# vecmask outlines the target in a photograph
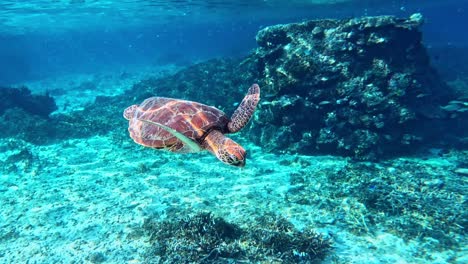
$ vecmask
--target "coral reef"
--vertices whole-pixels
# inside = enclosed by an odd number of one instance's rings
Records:
[[[342,154],[365,159],[370,159],[412,147],[432,137],[430,130],[418,129],[447,116],[438,106],[446,104],[451,95],[447,88],[430,65],[426,50],[421,42],[421,33],[418,29],[422,22],[422,18],[418,13],[406,20],[388,16],[368,17],[340,20],[318,20],[294,24],[280,25],[265,28],[256,35],[259,47],[249,59],[260,71],[259,79],[264,91],[268,96],[264,101],[261,113],[254,129],[253,138],[257,143],[268,146],[273,149],[282,149],[287,148],[292,151],[313,152],[317,150],[328,153]],[[276,144],[276,139],[282,140]]]
[[[310,263],[324,258],[331,250],[331,241],[319,234],[309,229],[301,231],[296,230],[293,225],[283,218],[271,215],[259,217],[254,225],[242,228],[210,213],[202,212],[189,217],[174,219],[170,221],[155,221],[147,218],[143,226],[150,238],[152,245],[151,249],[147,254],[146,262],[171,263],[232,263],[241,261],[247,262]]]

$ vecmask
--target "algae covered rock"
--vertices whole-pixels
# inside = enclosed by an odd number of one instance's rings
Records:
[[[259,47],[249,59],[259,71],[258,76],[264,95],[261,113],[255,126],[253,140],[262,145],[268,145],[270,149],[288,149],[294,151],[309,152],[320,151],[328,153],[349,155],[360,158],[373,158],[412,146],[430,137],[431,133],[420,128],[433,121],[447,116],[439,105],[446,105],[450,96],[449,91],[430,65],[429,57],[422,43],[422,35],[419,29],[423,20],[421,15],[417,14],[407,19],[401,19],[390,16],[368,17],[339,20],[317,20],[291,24],[271,26],[260,31],[256,37]],[[283,139],[280,145],[271,144],[279,138]]]
[[[27,104],[27,107],[14,106],[5,108],[4,112],[0,112],[0,138],[6,138],[11,137],[29,142],[38,145],[49,144],[71,138],[81,138],[105,134],[115,130],[122,138],[126,136],[126,129],[124,123],[116,117],[119,113],[129,102],[129,98],[119,97],[97,97],[94,103],[86,106],[84,110],[76,111],[69,113],[57,113],[50,116],[47,114],[55,105],[54,99],[47,96],[42,96],[28,95],[25,101],[30,100],[37,100],[32,104]],[[31,106],[41,105],[41,102],[53,102],[53,104],[40,106],[41,110],[31,110]],[[42,101],[37,98],[49,98]]]

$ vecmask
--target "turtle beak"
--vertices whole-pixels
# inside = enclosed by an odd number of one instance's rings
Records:
[[[246,163],[246,158],[247,154],[245,151],[241,154],[243,155],[240,157],[235,156],[232,160],[231,158],[232,162],[230,164],[230,165],[238,167],[244,167]]]
[[[224,159],[222,157],[221,159],[223,162],[229,165],[237,167],[244,167],[246,162],[246,153],[242,148],[242,151],[239,151],[234,153],[230,153],[226,155]]]

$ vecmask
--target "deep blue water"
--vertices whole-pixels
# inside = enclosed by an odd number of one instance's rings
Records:
[[[456,46],[467,47],[468,35],[463,33],[468,20],[468,0],[436,1],[352,1],[331,5],[312,4],[308,1],[199,1],[107,1],[104,5],[97,1],[63,1],[59,2],[39,1],[26,1],[22,4],[16,1],[0,1],[0,85],[6,85],[73,72],[93,73],[104,70],[128,68],[137,65],[148,65],[172,63],[184,65],[209,58],[228,56],[242,56],[256,47],[255,35],[258,30],[269,25],[319,18],[337,18],[370,15],[393,15],[405,17],[417,12],[422,13],[427,20],[423,28],[425,41],[430,49],[435,48]],[[443,52],[436,52],[437,58],[444,56]]]

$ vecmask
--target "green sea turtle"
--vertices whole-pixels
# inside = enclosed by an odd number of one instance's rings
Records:
[[[123,115],[129,122],[129,129],[130,137],[137,143],[144,146],[159,149],[166,149],[170,151],[180,153],[207,150],[214,154],[218,159],[227,164],[240,167],[245,166],[246,152],[244,148],[229,138],[224,134],[238,132],[246,125],[252,116],[260,99],[260,87],[254,83],[230,119],[219,109],[199,103],[190,101],[161,97],[152,97],[145,100],[139,105],[133,105],[125,109]]]

